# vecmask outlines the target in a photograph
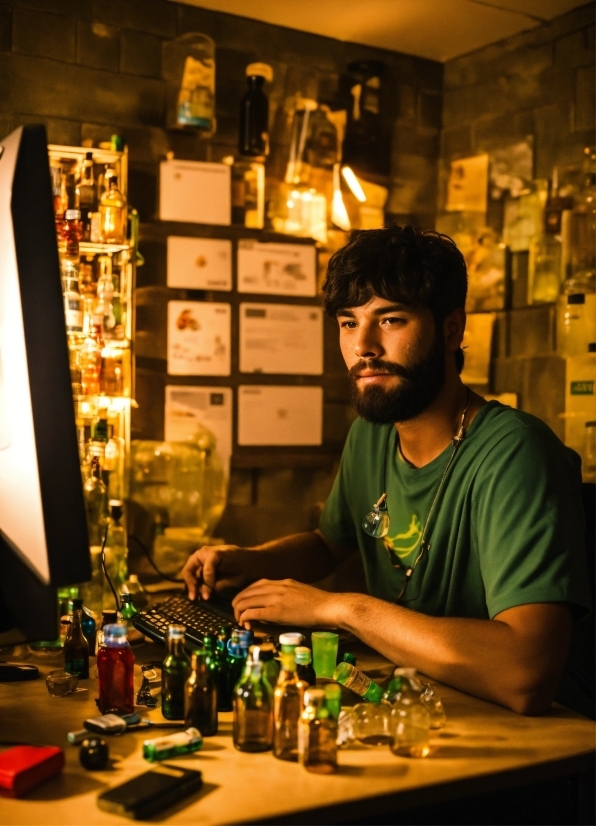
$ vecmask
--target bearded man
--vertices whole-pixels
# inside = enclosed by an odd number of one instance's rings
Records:
[[[354,232],[349,243],[331,257],[324,287],[326,312],[338,320],[340,347],[349,372],[358,418],[349,432],[336,480],[316,531],[285,537],[252,549],[233,546],[205,547],[192,554],[183,572],[191,598],[230,586],[242,589],[233,602],[237,621],[246,626],[258,621],[345,629],[396,664],[415,667],[430,677],[525,715],[547,710],[554,697],[585,712],[589,708],[575,664],[568,661],[573,622],[591,610],[583,530],[580,461],[543,422],[530,415],[479,396],[461,383],[467,276],[464,259],[450,238],[439,233],[394,225],[384,229]],[[362,555],[368,594],[330,593],[307,584],[321,580],[352,553]]]

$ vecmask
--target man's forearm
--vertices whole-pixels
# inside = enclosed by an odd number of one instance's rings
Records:
[[[251,578],[253,582],[264,578],[273,580],[291,578],[301,582],[310,583],[323,579],[333,571],[338,563],[326,544],[316,532],[310,531],[283,537],[246,550],[255,551],[254,563],[251,567]]]
[[[548,707],[556,690],[561,670],[559,660],[551,664],[552,652],[544,646],[535,645],[505,621],[432,617],[371,597],[355,594],[345,594],[336,596],[334,608],[337,624],[355,635],[396,664],[415,667],[428,676],[474,695],[506,706],[521,713],[537,713]],[[561,633],[559,647],[566,648],[565,631],[553,628],[553,634]],[[534,609],[535,615],[537,606],[520,606],[520,609]]]

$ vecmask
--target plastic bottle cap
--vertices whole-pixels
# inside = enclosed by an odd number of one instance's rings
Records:
[[[125,624],[121,623],[115,623],[111,624],[108,624],[103,628],[105,637],[125,638],[127,633],[127,628]]]
[[[70,209],[66,210],[65,215],[66,220],[79,220],[81,216],[80,210],[76,209]]]
[[[305,691],[304,700],[305,705],[311,705],[316,699],[320,702],[325,700],[325,693],[323,689],[312,688]]]
[[[279,636],[279,642],[281,646],[289,646],[298,647],[303,642],[304,638],[302,634],[295,632],[290,632],[288,633],[284,633]]]
[[[312,658],[311,652],[309,648],[301,646],[297,646],[295,650],[295,655],[296,663],[301,664],[307,664],[311,662]]]
[[[271,83],[273,79],[273,69],[267,64],[257,62],[249,64],[246,68],[246,77],[261,77]]]

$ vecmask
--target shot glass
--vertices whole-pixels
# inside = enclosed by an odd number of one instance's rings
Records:
[[[334,671],[336,666],[338,649],[338,634],[332,632],[322,631],[316,631],[312,633],[313,665],[317,678],[333,678]]]

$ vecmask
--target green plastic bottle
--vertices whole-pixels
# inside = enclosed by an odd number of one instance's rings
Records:
[[[384,693],[382,687],[373,681],[359,669],[347,662],[341,662],[336,668],[333,677],[335,681],[350,689],[369,702],[380,702]]]
[[[143,757],[150,762],[155,762],[176,757],[199,750],[203,744],[203,739],[200,731],[196,728],[192,727],[184,731],[152,740],[146,740],[143,745]]]

